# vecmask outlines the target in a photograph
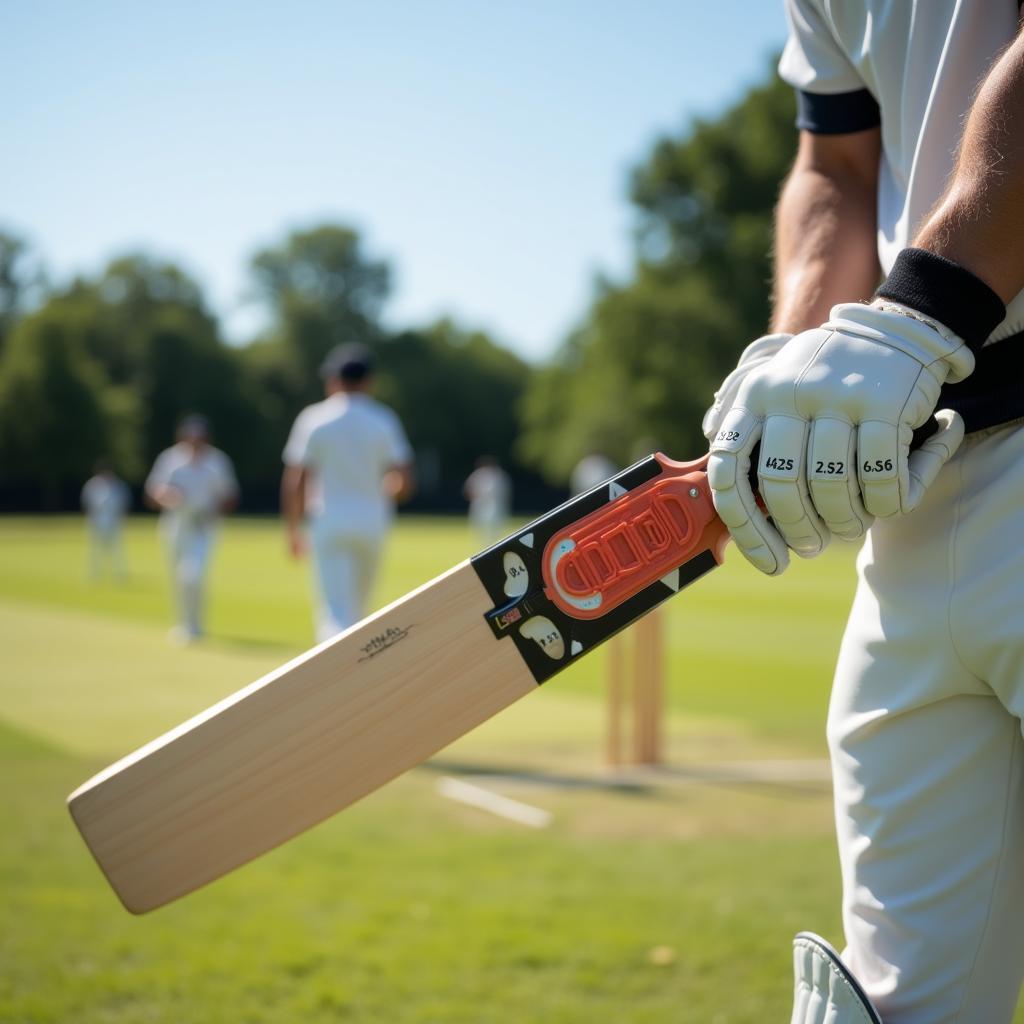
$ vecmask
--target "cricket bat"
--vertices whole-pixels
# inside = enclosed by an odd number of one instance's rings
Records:
[[[72,793],[68,802],[73,819],[109,882],[128,911],[144,913],[205,885],[341,810],[427,758],[529,692],[721,562],[729,534],[715,513],[705,471],[707,459],[679,463],[657,453],[543,516],[332,639],[316,647],[113,764]]]

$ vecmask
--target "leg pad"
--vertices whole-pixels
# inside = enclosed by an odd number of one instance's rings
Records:
[[[794,941],[794,1006],[791,1024],[883,1024],[860,985],[843,963],[837,952],[825,940],[811,932],[799,932]]]

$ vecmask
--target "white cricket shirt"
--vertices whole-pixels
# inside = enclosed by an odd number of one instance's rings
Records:
[[[179,443],[159,454],[145,484],[147,492],[161,485],[171,486],[182,494],[181,506],[163,513],[172,519],[198,526],[210,524],[218,515],[222,503],[235,497],[238,489],[234,468],[228,456],[220,450],[207,445],[194,457],[192,447],[184,443]]]
[[[306,511],[310,518],[336,526],[369,531],[382,530],[391,518],[392,504],[381,488],[382,478],[389,469],[412,462],[412,451],[397,415],[390,409],[367,395],[338,393],[304,409],[295,420],[283,454],[285,464],[310,469],[306,497]]]
[[[130,493],[127,485],[116,476],[104,474],[99,474],[89,479],[82,488],[81,503],[93,525],[100,530],[110,530],[117,526],[130,505]]]
[[[507,473],[498,466],[486,465],[477,468],[469,475],[464,486],[470,502],[470,515],[477,519],[489,521],[502,518],[508,515],[511,493],[511,482]]]

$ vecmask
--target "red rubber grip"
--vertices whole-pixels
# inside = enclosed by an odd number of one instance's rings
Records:
[[[710,551],[719,564],[723,558],[729,532],[716,516],[706,476],[707,455],[692,462],[676,462],[657,452],[654,457],[662,467],[662,473],[553,535],[545,547],[542,565],[546,596],[558,607],[573,618],[591,619],[600,617],[704,551]]]

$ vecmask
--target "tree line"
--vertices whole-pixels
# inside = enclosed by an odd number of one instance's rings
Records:
[[[477,456],[489,453],[512,472],[522,508],[540,509],[552,500],[581,455],[600,450],[622,466],[657,446],[677,457],[693,457],[705,447],[698,423],[713,391],[746,343],[762,332],[769,313],[771,210],[796,144],[791,91],[772,75],[717,118],[693,121],[677,134],[658,138],[630,176],[629,193],[637,214],[632,272],[625,281],[598,280],[590,307],[548,362],[532,366],[483,332],[447,320],[388,331],[380,319],[392,285],[389,264],[367,253],[358,232],[344,224],[326,224],[293,232],[249,260],[251,288],[270,312],[269,328],[246,345],[228,345],[197,281],[175,264],[139,252],[114,259],[100,272],[53,288],[46,281],[38,254],[12,233],[0,232],[0,507],[67,508],[98,457],[106,457],[136,489],[184,413],[201,410],[211,421],[216,443],[233,456],[249,509],[273,507],[284,440],[298,409],[322,396],[317,368],[331,346],[357,338],[369,344],[379,356],[378,396],[400,414],[417,454],[421,507],[452,507]]]

